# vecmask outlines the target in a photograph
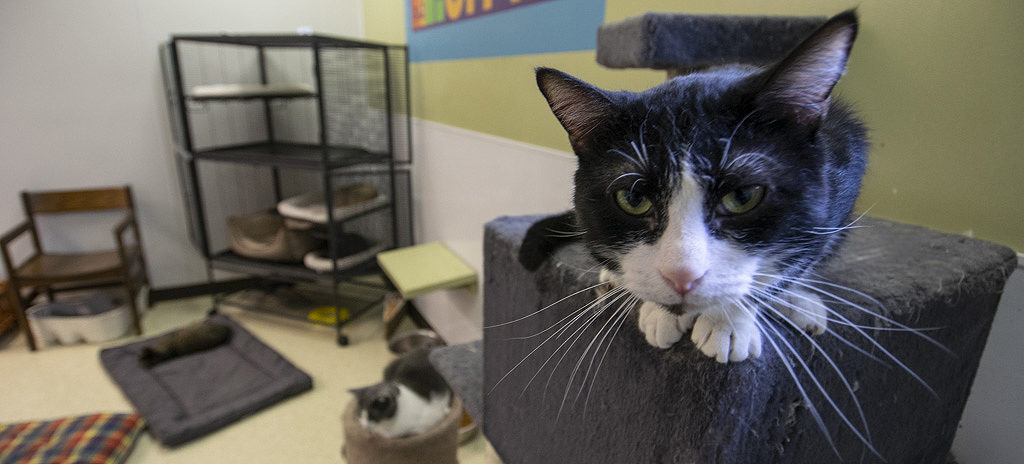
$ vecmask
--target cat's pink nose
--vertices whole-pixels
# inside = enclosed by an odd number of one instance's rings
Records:
[[[684,296],[691,291],[700,281],[706,273],[706,270],[698,270],[686,267],[680,267],[668,269],[658,269],[665,281],[680,295]]]

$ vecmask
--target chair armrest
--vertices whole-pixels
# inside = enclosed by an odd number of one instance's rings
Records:
[[[4,234],[0,239],[0,247],[6,249],[7,245],[21,235],[27,231],[31,230],[31,223],[26,220],[16,226]]]
[[[119,221],[112,231],[119,250],[121,252],[122,258],[126,257],[126,252],[127,250],[124,244],[123,236],[130,226],[133,228],[137,227],[134,215],[132,212],[128,212],[121,221]]]
[[[0,252],[2,255],[5,267],[9,277],[14,271],[14,265],[8,249],[9,244],[23,234],[32,230],[32,223],[26,220],[0,236]],[[38,255],[39,251],[37,248],[36,252]]]
[[[119,238],[130,226],[135,226],[135,218],[133,213],[129,212],[125,216],[113,229],[113,234]]]

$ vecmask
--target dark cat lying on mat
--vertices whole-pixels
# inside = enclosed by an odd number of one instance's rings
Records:
[[[449,386],[428,361],[429,349],[417,349],[394,360],[384,369],[384,382],[351,391],[356,397],[358,403],[357,414],[363,427],[372,432],[385,437],[393,438],[420,434],[428,430],[444,418],[449,412],[452,398]]]
[[[155,340],[151,345],[145,347],[139,355],[139,360],[142,365],[149,368],[161,363],[178,357],[213,348],[228,342],[231,337],[231,329],[223,324],[207,321],[199,321],[191,324],[181,329],[172,332]]]

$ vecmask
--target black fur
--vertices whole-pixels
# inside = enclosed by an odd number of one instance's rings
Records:
[[[544,218],[533,224],[528,231],[520,248],[518,260],[527,270],[536,271],[543,263],[557,248],[573,239],[572,232],[576,230],[576,218],[572,210],[561,214]]]
[[[217,347],[229,341],[232,333],[230,327],[218,323],[207,321],[200,321],[192,324],[156,339],[152,344],[143,348],[139,355],[139,361],[144,367],[149,368],[161,363],[183,356]]]
[[[434,394],[449,391],[449,386],[443,378],[435,369],[429,360],[429,349],[421,348],[408,353],[396,359],[387,365],[384,371],[384,381],[398,383],[406,386],[424,398],[429,398]]]
[[[764,68],[733,66],[678,77],[640,93],[601,90],[554,69],[537,68],[537,83],[568,134],[579,163],[575,178],[574,211],[549,220],[557,223],[575,217],[575,226],[594,258],[609,268],[617,271],[616,255],[639,242],[654,243],[665,229],[668,199],[679,188],[683,166],[688,164],[708,194],[705,220],[712,236],[730,239],[751,253],[774,257],[786,275],[799,275],[833,253],[843,234],[820,232],[842,228],[848,223],[866,165],[867,141],[864,127],[848,107],[829,96],[841,73],[858,26],[853,11],[832,18],[777,65]],[[548,226],[531,227],[520,251],[520,261],[531,270],[564,240],[543,236]],[[729,215],[718,206],[724,194],[747,185],[763,185],[767,192],[762,202],[749,213]],[[636,189],[654,203],[653,213],[642,217],[630,216],[616,206],[614,194],[619,189]],[[643,170],[615,150],[634,155],[634,145],[646,147],[649,161]],[[763,153],[763,160],[755,166],[726,166],[742,153]],[[643,176],[620,177],[634,171]]]
[[[397,398],[399,390],[396,384],[390,383],[380,383],[366,387],[350,391],[356,396],[359,411],[367,411],[367,416],[370,421],[377,422],[388,419],[394,416],[397,411]]]

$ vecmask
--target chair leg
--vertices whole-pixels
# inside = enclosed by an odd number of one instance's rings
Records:
[[[26,337],[30,351],[37,351],[37,346],[26,316],[24,307],[20,295],[21,289],[12,279],[9,283],[7,294],[10,304],[16,316],[20,328]]]
[[[134,331],[136,335],[141,335],[142,331],[139,310],[137,302],[137,292],[135,287],[132,282],[125,282],[124,286],[127,294],[128,303],[131,310]]]

